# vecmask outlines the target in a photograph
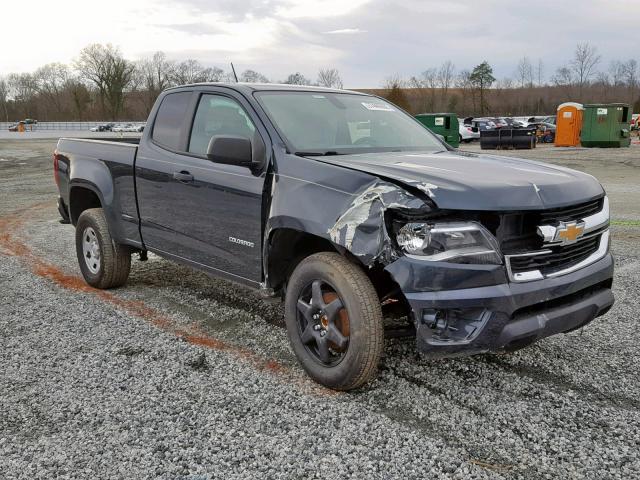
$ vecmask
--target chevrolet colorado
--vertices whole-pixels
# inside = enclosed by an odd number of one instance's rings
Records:
[[[386,310],[407,319],[419,351],[432,356],[453,356],[522,348],[543,337],[580,328],[611,308],[613,263],[609,248],[609,203],[601,184],[590,175],[538,162],[461,152],[444,144],[408,114],[381,98],[355,92],[310,87],[237,84],[197,84],[168,89],[158,97],[141,138],[109,141],[61,138],[54,154],[54,173],[60,194],[57,207],[64,220],[75,225],[77,258],[85,280],[96,288],[112,288],[125,284],[134,252],[143,260],[149,252],[261,290],[264,295],[284,299],[287,331],[297,359],[312,378],[331,388],[345,390],[359,387],[373,377],[383,349]]]

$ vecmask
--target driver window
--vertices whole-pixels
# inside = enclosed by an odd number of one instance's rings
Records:
[[[190,153],[205,155],[211,138],[216,135],[231,135],[244,137],[253,140],[256,132],[254,125],[241,106],[233,99],[217,95],[206,94],[201,97],[194,120],[188,149]]]

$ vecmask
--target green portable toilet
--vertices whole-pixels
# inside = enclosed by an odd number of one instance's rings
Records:
[[[630,122],[631,110],[629,104],[596,104],[584,105],[583,124],[581,134],[581,144],[585,147],[628,147],[630,144]]]
[[[414,116],[419,121],[426,127],[436,134],[442,135],[448,144],[454,147],[458,147],[460,142],[459,124],[457,115],[452,113],[438,113],[436,114],[425,113]]]

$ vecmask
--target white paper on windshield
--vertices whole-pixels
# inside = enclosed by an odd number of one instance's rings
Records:
[[[391,111],[389,112],[396,111],[391,106],[385,103],[378,103],[362,102],[362,105],[369,110],[376,111]]]

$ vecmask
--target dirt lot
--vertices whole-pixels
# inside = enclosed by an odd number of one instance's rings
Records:
[[[640,276],[640,146],[618,150],[540,148],[511,154],[548,161],[588,172],[600,180],[609,193],[613,211],[613,246],[617,267],[614,286],[617,303],[609,313],[581,331],[550,338],[518,353],[436,361],[419,358],[411,341],[388,341],[380,377],[364,390],[342,395],[312,384],[297,365],[281,326],[282,312],[278,305],[265,304],[245,289],[151,256],[146,263],[135,262],[127,287],[105,293],[85,286],[76,264],[72,227],[58,222],[50,156],[56,142],[50,139],[0,140],[0,446],[0,478],[164,478],[168,479],[253,478],[640,478],[640,328],[638,324]],[[477,151],[477,145],[462,148]]]

